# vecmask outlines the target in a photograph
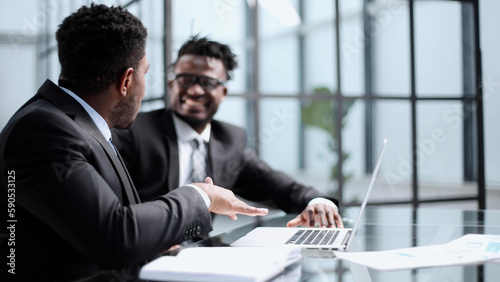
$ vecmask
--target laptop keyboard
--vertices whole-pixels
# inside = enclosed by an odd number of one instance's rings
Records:
[[[330,245],[334,242],[340,231],[336,230],[324,230],[318,229],[320,230],[298,230],[295,234],[291,236],[285,244],[298,245]]]

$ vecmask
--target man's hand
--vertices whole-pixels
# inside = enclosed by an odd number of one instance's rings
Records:
[[[306,207],[304,211],[295,218],[291,220],[287,223],[287,227],[295,227],[299,226],[316,227],[317,225],[320,227],[333,227],[344,228],[343,223],[337,207],[332,206],[324,204],[314,204]]]
[[[193,183],[202,189],[208,196],[211,202],[209,207],[209,211],[214,213],[221,214],[228,216],[231,220],[236,220],[237,218],[236,214],[241,214],[251,216],[262,216],[268,214],[268,209],[262,208],[258,208],[248,205],[235,197],[233,192],[227,189],[214,185],[212,180],[209,176],[205,179],[205,183]]]

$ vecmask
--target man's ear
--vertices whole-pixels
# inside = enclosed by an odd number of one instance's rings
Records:
[[[127,68],[120,77],[119,80],[118,86],[118,90],[121,96],[126,96],[128,88],[129,88],[132,82],[132,75],[134,71],[133,68]]]

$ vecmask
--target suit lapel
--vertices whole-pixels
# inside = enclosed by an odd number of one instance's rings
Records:
[[[225,163],[223,158],[224,154],[224,146],[222,142],[214,135],[214,131],[212,130],[209,144],[208,145],[208,156],[211,170],[209,175],[213,178],[214,184],[219,185],[223,184],[224,179],[228,177],[226,174],[228,172],[223,171],[223,164]]]
[[[129,174],[127,169],[125,169],[125,165],[117,149],[116,151],[116,156],[120,163],[120,165],[114,167],[119,169],[120,177],[124,174],[128,180],[128,182],[126,181],[121,181],[124,185],[125,191],[130,204],[139,203],[140,203],[140,198],[134,185],[132,179]]]
[[[162,122],[163,126],[163,138],[165,138],[165,144],[168,144],[167,148],[168,158],[168,191],[172,190],[179,186],[179,154],[177,140],[177,136],[174,125],[173,121],[172,112],[169,110],[163,112]]]
[[[139,203],[140,201],[135,188],[131,179],[117,150],[115,151],[111,146],[109,142],[105,141],[103,137],[99,130],[99,135],[94,132],[89,132],[93,137],[101,146],[106,153],[114,168],[119,177],[125,195],[129,204]],[[82,128],[85,129],[83,125]]]
[[[130,177],[123,164],[107,140],[106,140],[89,115],[81,105],[75,100],[51,81],[47,80],[42,86],[39,91],[39,94],[50,100],[53,104],[68,115],[73,118],[76,123],[93,137],[101,146],[106,153],[120,179],[121,184],[127,198],[127,203],[137,203],[138,196],[135,198],[136,192]]]

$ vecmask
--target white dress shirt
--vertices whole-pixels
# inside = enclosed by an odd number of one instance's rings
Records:
[[[111,138],[111,132],[109,126],[102,116],[100,114],[81,98],[70,90],[66,88],[59,86],[62,90],[63,90],[73,98],[84,108],[96,125],[101,133],[108,142]]]
[[[190,125],[183,121],[174,114],[172,114],[175,127],[177,135],[177,140],[179,155],[179,186],[185,185],[191,183],[190,179],[190,175],[193,167],[192,162],[191,156],[193,152],[193,148],[189,142],[194,139],[200,139],[204,141],[205,145],[210,141],[210,136],[211,126],[212,125],[208,124],[202,133],[198,134]]]

